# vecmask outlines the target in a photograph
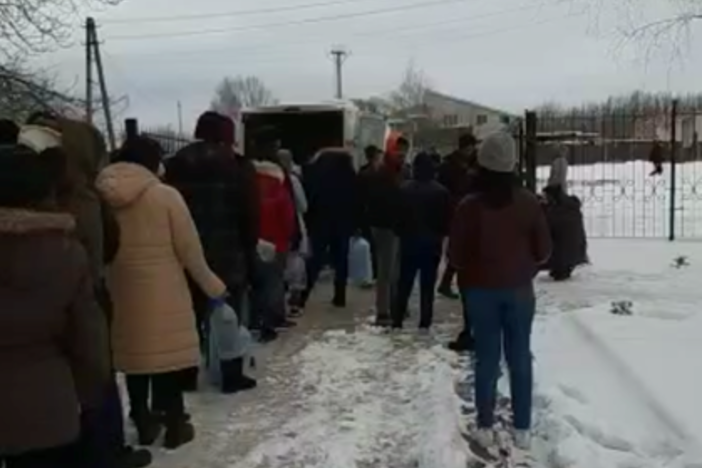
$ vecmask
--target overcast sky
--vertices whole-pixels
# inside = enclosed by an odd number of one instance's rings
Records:
[[[669,46],[645,60],[645,47],[624,46],[617,28],[673,14],[677,11],[663,0],[620,0],[634,8],[612,7],[618,0],[297,0],[124,0],[120,6],[91,12],[97,19],[110,94],[129,96],[129,106],[124,116],[137,116],[144,126],[178,125],[177,102],[182,102],[185,130],[189,130],[198,114],[207,109],[217,83],[226,75],[258,75],[282,102],[313,102],[333,97],[333,66],[327,52],[335,45],[345,46],[351,53],[344,66],[344,89],[347,97],[366,97],[385,94],[397,85],[410,60],[423,70],[436,90],[516,113],[546,101],[570,103],[599,99],[636,89],[686,92],[700,89],[702,66],[694,32],[682,44],[690,46],[684,60],[671,60]],[[80,49],[81,29],[76,29],[77,45],[41,59],[42,63],[82,90],[84,75],[84,52]]]

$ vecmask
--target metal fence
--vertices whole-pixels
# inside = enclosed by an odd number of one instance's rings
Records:
[[[668,107],[649,112],[583,112],[564,115],[527,112],[521,128],[523,139],[521,164],[524,168],[528,186],[536,190],[543,188],[549,175],[550,163],[559,151],[567,152],[570,167],[568,175],[570,193],[581,198],[588,234],[593,237],[696,239],[702,238],[702,150],[698,138],[698,131],[702,129],[702,114],[692,110],[679,111],[676,101]],[[663,174],[651,175],[654,166],[649,160],[656,144],[663,157]]]

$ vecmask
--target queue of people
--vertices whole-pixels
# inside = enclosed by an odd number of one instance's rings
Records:
[[[334,269],[332,305],[346,308],[350,246],[354,237],[365,236],[373,251],[376,325],[401,329],[409,317],[408,302],[418,274],[420,287],[419,330],[426,331],[433,326],[435,294],[461,299],[465,327],[450,347],[457,351],[475,350],[479,440],[489,446],[502,342],[511,378],[516,441],[527,447],[530,423],[532,372],[530,336],[535,304],[532,280],[552,252],[551,235],[540,201],[516,182],[517,148],[510,134],[498,131],[479,143],[470,135],[460,138],[458,150],[440,163],[435,152],[421,152],[409,161],[410,143],[399,137],[390,151],[367,147],[368,163],[357,174],[351,153],[343,148],[324,148],[314,155],[294,155],[282,147],[276,128],[264,128],[254,133],[251,154],[239,155],[233,149],[234,122],[218,113],[206,112],[198,119],[194,142],[167,159],[158,143],[144,136],[130,137],[110,156],[99,132],[90,125],[49,114],[34,115],[24,126],[0,121],[0,368],[6,380],[0,390],[0,414],[14,416],[0,419],[0,465],[9,468],[53,468],[57,466],[135,468],[150,464],[150,452],[127,445],[116,373],[125,374],[129,413],[141,446],[152,446],[162,438],[166,449],[176,449],[197,437],[183,394],[198,390],[203,360],[216,363],[218,390],[227,395],[256,388],[256,380],[246,375],[246,351],[219,352],[222,334],[241,341],[250,331],[263,344],[274,340],[301,316],[325,266]],[[437,290],[440,263],[445,256],[447,266]],[[458,279],[459,295],[452,291],[453,276]]]

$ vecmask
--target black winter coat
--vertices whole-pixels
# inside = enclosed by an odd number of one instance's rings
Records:
[[[401,185],[402,218],[397,233],[402,237],[411,236],[427,236],[444,237],[448,235],[452,214],[451,196],[446,188],[434,180],[423,181],[417,180],[410,180]]]
[[[473,178],[467,166],[460,161],[460,156],[456,153],[452,153],[446,157],[439,167],[437,178],[438,182],[448,190],[451,196],[453,210],[455,209],[464,197],[472,190]]]
[[[375,171],[364,173],[361,184],[363,188],[362,201],[362,210],[365,225],[371,228],[387,229],[398,231],[403,221],[403,199],[401,189],[403,177],[385,168],[381,167]]]
[[[187,203],[198,230],[208,264],[232,292],[252,283],[259,227],[258,216],[258,204],[255,169],[250,161],[238,156],[230,149],[222,145],[200,141],[187,146],[166,161],[166,182],[178,189]]]
[[[324,151],[303,167],[302,180],[308,203],[308,208],[306,216],[306,223],[311,235],[322,230],[331,229],[342,234],[352,234],[359,226],[359,197],[356,173],[353,164],[352,156],[347,151],[339,149]]]
[[[544,269],[563,271],[571,270],[577,266],[588,263],[587,246],[587,241],[580,201],[577,197],[565,195],[556,199],[550,198],[544,207],[551,234],[553,245],[552,254]]]

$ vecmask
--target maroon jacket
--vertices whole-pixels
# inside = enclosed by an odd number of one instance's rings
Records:
[[[458,272],[458,280],[461,288],[514,288],[529,284],[538,271],[540,264],[548,260],[552,247],[550,234],[546,219],[537,198],[530,192],[522,188],[517,188],[513,203],[501,209],[489,209],[480,199],[480,195],[467,196],[460,204],[454,218],[449,241],[449,260]]]

